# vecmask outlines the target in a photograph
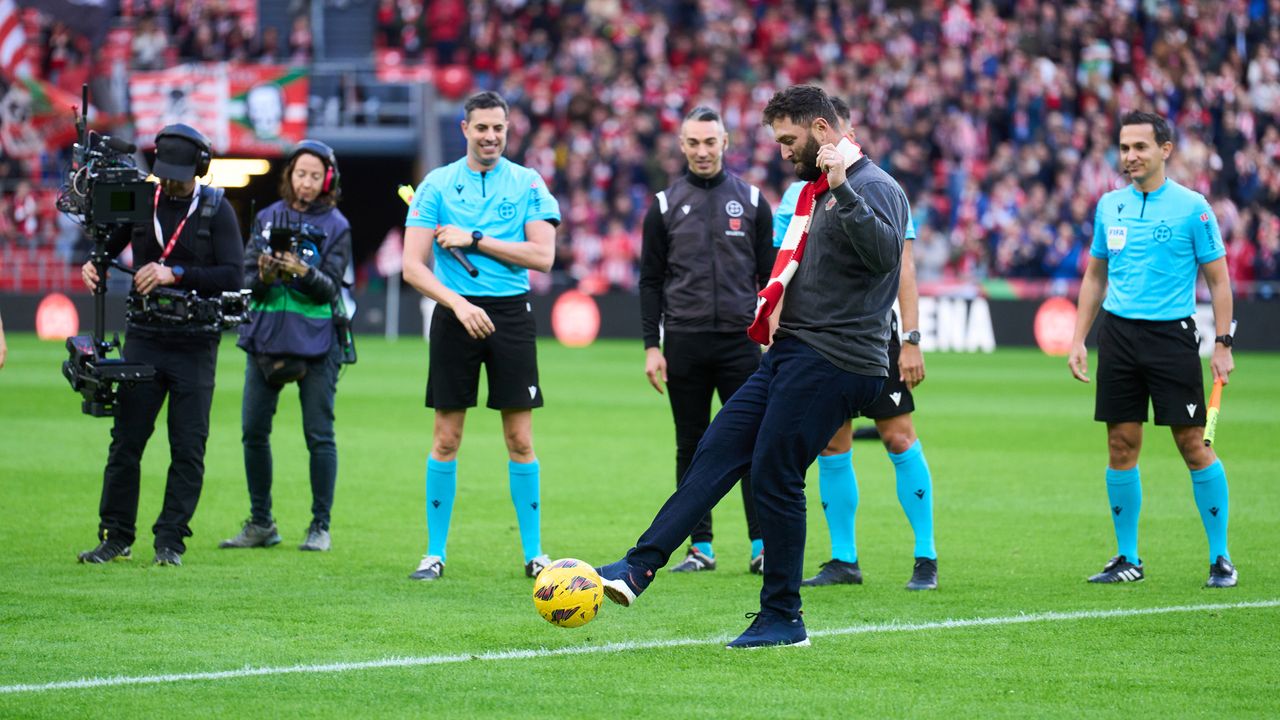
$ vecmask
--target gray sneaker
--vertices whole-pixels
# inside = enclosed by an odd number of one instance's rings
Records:
[[[410,580],[433,581],[440,579],[443,574],[443,564],[442,560],[439,556],[431,555],[423,557],[416,571],[409,576]]]
[[[153,564],[156,566],[169,566],[178,567],[182,566],[181,553],[175,549],[170,547],[157,547],[155,553]]]
[[[525,571],[526,577],[532,578],[536,578],[540,572],[553,563],[547,554],[541,554],[530,560],[525,566]]]
[[[232,538],[222,541],[218,547],[223,549],[236,548],[270,547],[279,544],[282,540],[274,523],[267,526],[258,525],[249,520],[244,525],[239,534]]]
[[[329,530],[314,524],[309,528],[306,540],[298,548],[302,551],[329,551],[331,542]]]

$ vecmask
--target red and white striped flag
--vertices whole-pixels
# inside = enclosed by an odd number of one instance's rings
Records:
[[[775,261],[768,284],[758,294],[758,302],[755,317],[746,334],[754,341],[765,346],[771,345],[779,321],[785,289],[794,276],[803,257],[809,234],[810,223],[815,209],[816,198],[830,188],[827,177],[824,172],[817,180],[807,183],[802,190]],[[862,157],[860,147],[847,138],[842,138],[837,147],[845,159],[846,168]]]
[[[21,11],[12,0],[0,0],[0,75],[9,80],[30,77],[32,73],[32,66],[27,54],[27,36],[22,24]]]

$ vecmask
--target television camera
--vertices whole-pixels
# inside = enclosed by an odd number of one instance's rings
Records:
[[[114,416],[119,387],[152,381],[156,372],[153,367],[109,355],[120,350],[118,333],[109,342],[104,338],[106,270],[110,262],[106,249],[107,238],[119,227],[137,222],[147,222],[151,219],[154,187],[147,179],[147,174],[137,168],[133,157],[136,147],[130,143],[97,133],[88,128],[87,117],[89,96],[87,83],[82,90],[82,105],[76,121],[78,140],[73,147],[72,165],[56,203],[58,211],[80,219],[94,242],[90,258],[100,279],[93,292],[95,305],[93,333],[68,338],[65,344],[70,356],[62,365],[62,372],[74,390],[82,395],[82,412],[95,417]]]

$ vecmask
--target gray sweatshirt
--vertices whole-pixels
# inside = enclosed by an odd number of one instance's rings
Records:
[[[818,196],[804,256],[786,290],[775,340],[790,336],[803,341],[835,365],[847,371],[868,376],[887,377],[889,367],[887,346],[890,333],[890,311],[898,290],[900,263],[909,212],[907,197],[892,177],[864,156],[849,168],[846,183]]]

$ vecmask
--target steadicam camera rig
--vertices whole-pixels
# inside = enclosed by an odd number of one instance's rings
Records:
[[[88,128],[87,115],[89,97],[87,84],[83,87],[81,112],[76,121],[78,140],[73,147],[72,165],[57,201],[57,210],[78,218],[94,242],[90,258],[99,280],[94,290],[94,324],[92,334],[69,337],[65,343],[70,356],[62,365],[62,371],[74,390],[83,395],[82,412],[97,417],[113,416],[119,386],[151,381],[155,374],[154,367],[108,355],[121,349],[118,334],[108,341],[104,337],[107,268],[112,263],[105,247],[109,238],[119,227],[151,220],[154,186],[146,180],[147,174],[137,168],[132,156],[136,149],[133,144],[96,133]]]
[[[96,417],[114,416],[119,387],[153,380],[154,367],[109,355],[120,350],[118,333],[109,342],[104,338],[106,281],[109,266],[133,275],[134,270],[110,259],[106,242],[123,227],[151,223],[154,211],[155,185],[147,180],[147,173],[137,168],[133,156],[137,146],[90,130],[87,125],[88,85],[82,91],[82,109],[76,123],[79,140],[73,147],[73,162],[57,202],[58,210],[80,218],[94,245],[89,259],[100,278],[94,290],[94,324],[92,334],[67,338],[68,359],[61,367],[72,388],[83,396],[82,412]],[[226,292],[208,299],[194,292],[160,287],[143,296],[132,292],[127,299],[126,316],[128,322],[176,333],[220,332],[234,327],[248,320],[248,291]]]

